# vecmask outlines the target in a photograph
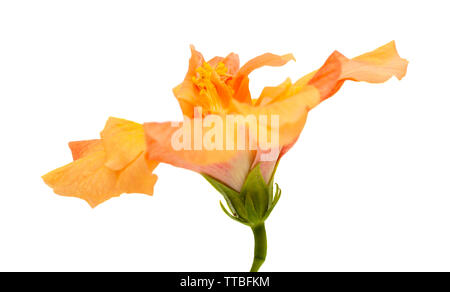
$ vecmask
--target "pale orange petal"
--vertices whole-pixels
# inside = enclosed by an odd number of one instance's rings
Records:
[[[93,140],[73,141],[68,143],[69,147],[72,153],[73,159],[74,160],[84,157],[89,154],[93,152],[99,151],[103,151],[104,150],[102,142],[100,139],[91,139]]]
[[[251,98],[250,94],[248,90],[248,75],[253,71],[264,66],[281,66],[285,64],[291,60],[295,60],[292,54],[288,54],[280,56],[269,53],[267,53],[252,59],[242,66],[236,74],[233,79],[233,88],[235,91],[235,97],[238,101],[247,103],[251,104]]]
[[[222,57],[217,56],[213,58],[206,62],[209,64],[214,68],[221,62],[225,59]]]
[[[378,83],[386,81],[394,75],[400,80],[405,76],[407,69],[408,61],[400,57],[397,51],[396,46],[394,41],[392,41],[387,44],[371,52],[366,53],[357,57],[353,58],[354,62],[349,62],[343,70],[342,78],[349,78],[362,81]]]
[[[197,51],[193,45],[190,46],[191,52],[191,57],[189,61],[189,66],[188,71],[185,77],[185,80],[190,80],[196,73],[196,69],[202,65],[205,61],[203,55],[199,52]]]
[[[287,78],[284,82],[277,86],[273,87],[265,87],[262,91],[259,97],[255,103],[254,105],[257,106],[264,105],[269,103],[275,100],[281,99],[283,96],[287,96],[289,94],[289,90],[292,86],[291,78]]]
[[[141,153],[137,159],[122,171],[119,174],[116,187],[123,193],[140,193],[145,194],[152,195],[154,186],[157,180],[157,176],[151,173],[158,164],[158,163],[154,161],[147,161],[145,153]]]
[[[91,207],[94,207],[110,198],[118,196],[123,193],[141,193],[151,195],[153,194],[153,187],[157,179],[156,175],[152,174],[152,170],[156,167],[157,162],[147,162],[144,152],[134,161],[122,171],[114,171],[105,166],[106,154],[104,151],[98,151],[89,154],[67,165],[52,171],[42,177],[45,183],[51,187],[56,194],[81,198],[88,202]]]
[[[142,125],[116,118],[110,118],[102,133],[105,139],[97,140],[78,141],[69,143],[75,161],[50,172],[42,177],[47,184],[52,187],[55,193],[65,196],[77,197],[85,200],[93,207],[113,197],[118,196],[123,193],[138,193],[153,194],[153,187],[157,178],[151,173],[158,163],[154,161],[147,161],[145,153],[145,139]],[[111,168],[108,162],[117,168],[117,171]]]
[[[232,75],[236,74],[239,69],[240,63],[238,54],[233,53],[228,54],[225,58],[218,56],[217,56],[213,58],[206,62],[209,64],[214,68],[220,63],[223,63],[227,69],[227,74]]]
[[[217,73],[217,72],[213,71],[211,74],[211,82],[214,84],[217,95],[217,99],[219,99],[221,103],[222,107],[227,107],[229,103],[233,97],[233,93],[231,87],[228,86],[220,77]]]
[[[240,76],[247,76],[253,71],[264,66],[281,66],[285,64],[291,60],[295,60],[294,56],[291,54],[282,55],[282,56],[269,53],[264,53],[266,54],[261,55],[250,60],[240,68],[236,75],[237,83]]]
[[[244,76],[241,81],[238,88],[235,89],[235,92],[233,97],[235,100],[249,104],[252,104],[252,100],[251,95],[249,88],[249,83],[250,81],[248,77],[246,76]]]
[[[327,99],[339,90],[345,80],[362,81],[373,83],[382,83],[395,76],[400,80],[406,73],[408,62],[400,57],[397,52],[394,41],[387,44],[371,52],[362,55],[353,59],[349,59],[340,53],[336,51],[329,57],[325,63],[309,81],[308,84],[317,88],[320,92],[320,101]]]
[[[240,62],[239,57],[238,55],[234,53],[231,53],[225,57],[222,61],[224,64],[228,69],[228,74],[233,75],[235,75],[238,71],[240,66]]]
[[[306,113],[322,101],[331,96],[340,88],[345,80],[362,81],[377,83],[384,82],[393,76],[400,79],[406,74],[407,61],[399,57],[395,47],[396,43],[392,42],[373,51],[352,59],[347,58],[338,52],[334,52],[320,69],[310,73],[300,79],[292,85],[288,81],[276,87],[265,88],[257,102],[254,109],[242,103],[234,102],[235,110],[241,113],[272,114],[278,114],[280,118],[280,143],[282,147],[281,156],[296,142],[306,120]]]
[[[257,152],[255,158],[253,162],[252,169],[258,165],[259,163],[260,170],[263,177],[266,183],[269,183],[270,179],[272,178],[273,172],[278,161],[280,157],[281,149],[270,149],[265,151],[259,150]],[[273,155],[275,159],[267,160],[266,158],[262,158],[264,154],[268,155]],[[270,152],[274,152],[272,153],[270,154]]]
[[[262,92],[261,95],[256,102],[254,106],[265,105],[272,103],[276,103],[295,95],[301,91],[306,87],[309,86],[308,83],[317,72],[317,70],[304,76],[292,84],[290,78],[281,84],[275,87],[265,87]],[[311,96],[305,99],[305,104],[309,107],[313,107],[320,100],[315,98],[311,99]]]
[[[256,117],[259,122],[261,117],[267,117],[268,124],[264,125],[260,123],[258,127],[265,127],[269,134],[272,130],[271,121],[272,117],[278,117],[279,121],[279,125],[278,129],[274,128],[273,131],[278,132],[279,134],[279,145],[280,149],[296,140],[301,132],[305,123],[308,110],[308,104],[314,103],[319,97],[319,91],[311,86],[290,97],[274,103],[268,103],[258,106],[254,106],[234,101],[231,106],[231,112],[247,116],[252,115]]]
[[[144,128],[146,133],[148,154],[148,159],[170,164],[175,166],[192,170],[201,173],[209,175],[224,183],[238,191],[239,191],[250,169],[255,154],[254,151],[238,150],[206,150],[201,140],[200,147],[196,151],[193,138],[194,129],[188,132],[192,137],[191,149],[174,149],[172,139],[176,132],[182,130],[182,125],[175,126],[169,122],[164,123],[145,123]]]
[[[67,165],[52,171],[42,177],[46,184],[53,188],[54,192],[60,195],[77,197],[86,200],[92,208],[112,197],[120,195],[116,187],[116,183],[118,175],[116,172],[104,166],[106,159],[106,155],[104,151],[97,151],[75,161]]]
[[[191,80],[185,80],[179,85],[173,89],[173,94],[177,99],[181,108],[183,115],[193,117],[194,111],[196,104],[197,96],[198,92],[195,87]]]
[[[101,134],[107,157],[105,165],[113,170],[121,170],[145,150],[145,140],[143,126],[140,124],[123,119],[115,118],[109,118],[104,129]]]
[[[193,109],[196,105],[198,92],[192,82],[192,77],[196,76],[196,69],[201,66],[205,61],[203,55],[195,49],[193,45],[190,46],[191,52],[191,56],[189,62],[189,66],[188,71],[182,83],[173,89],[174,96],[176,97],[180,105],[183,115],[193,117]]]

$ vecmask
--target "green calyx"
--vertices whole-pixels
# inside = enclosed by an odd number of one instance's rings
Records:
[[[266,183],[262,175],[259,164],[251,170],[246,179],[241,189],[240,193],[211,177],[207,175],[203,175],[213,186],[218,191],[223,195],[228,206],[229,210],[220,202],[222,210],[232,219],[246,225],[253,227],[264,223],[277,203],[281,195],[281,191],[277,184],[275,184],[276,187],[274,191],[274,174],[268,184]]]
[[[274,192],[273,182],[276,166],[270,180],[267,184],[262,175],[259,164],[250,171],[240,191],[240,193],[213,178],[207,175],[203,175],[214,187],[217,190],[223,195],[228,206],[229,210],[220,202],[222,210],[232,219],[248,226],[252,229],[255,241],[253,262],[251,267],[250,272],[257,272],[264,262],[266,258],[267,250],[267,237],[264,223],[277,203],[281,195],[281,191],[277,184],[275,184],[276,188]]]

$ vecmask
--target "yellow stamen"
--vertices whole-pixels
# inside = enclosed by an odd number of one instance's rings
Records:
[[[219,97],[215,86],[211,79],[213,74],[217,74],[219,78],[228,78],[228,69],[225,64],[221,62],[214,68],[205,61],[201,66],[196,69],[197,75],[192,77],[192,81],[196,86],[199,90],[199,96],[200,98],[199,103],[203,108],[205,114],[212,113],[217,113],[222,112],[223,108],[220,97]]]

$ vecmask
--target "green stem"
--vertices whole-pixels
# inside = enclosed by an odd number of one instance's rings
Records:
[[[251,227],[254,235],[255,244],[254,249],[254,258],[252,266],[250,272],[257,272],[265,260],[267,252],[267,240],[265,226],[263,222],[259,224]]]

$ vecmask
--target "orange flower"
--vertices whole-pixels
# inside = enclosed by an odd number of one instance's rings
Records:
[[[322,67],[292,83],[289,79],[277,86],[264,88],[258,99],[253,99],[249,91],[249,75],[253,70],[265,66],[281,66],[295,58],[290,54],[280,56],[268,53],[257,57],[240,67],[238,55],[231,53],[225,58],[215,57],[206,63],[201,54],[191,46],[192,55],[189,62],[189,69],[183,82],[173,90],[184,115],[183,123],[147,123],[143,125],[116,118],[110,118],[101,134],[101,139],[73,142],[69,143],[74,161],[43,176],[44,180],[57,194],[82,198],[93,207],[115,196],[125,193],[142,193],[151,195],[157,178],[152,172],[159,162],[167,163],[201,173],[224,197],[229,209],[221,205],[226,214],[233,219],[251,227],[255,239],[254,260],[250,271],[258,271],[265,259],[267,251],[266,233],[264,223],[280,198],[281,190],[273,185],[274,170],[279,160],[296,142],[305,124],[308,112],[317,105],[337,92],[346,80],[382,83],[395,75],[399,80],[405,75],[408,62],[399,57],[393,41],[375,50],[352,59],[348,59],[337,51],[331,54]]]
[[[267,183],[272,176],[276,163],[293,145],[301,133],[309,111],[321,102],[334,94],[342,85],[345,80],[362,81],[377,83],[384,82],[394,75],[400,80],[406,73],[407,61],[399,57],[393,41],[375,50],[352,59],[347,58],[338,52],[333,52],[320,69],[309,74],[292,83],[290,79],[275,87],[265,87],[258,99],[252,99],[249,90],[249,75],[253,70],[265,66],[281,66],[295,58],[290,54],[280,56],[268,53],[258,56],[240,67],[238,55],[231,53],[226,58],[216,57],[206,62],[201,54],[191,46],[192,55],[189,62],[189,69],[183,82],[173,90],[185,117],[184,123],[175,126],[171,123],[147,123],[143,125],[116,118],[110,118],[101,134],[101,139],[73,142],[69,143],[74,161],[43,176],[44,180],[57,194],[82,198],[93,207],[115,196],[125,193],[142,193],[152,195],[157,176],[151,173],[160,161],[196,171],[214,178],[239,192],[249,172],[258,164],[263,177]],[[195,128],[195,117],[207,117],[216,115],[225,121],[226,115],[256,116],[257,125],[252,127],[248,121],[244,121],[245,131],[251,133],[246,138],[246,148],[242,149],[235,146],[230,149],[207,149],[203,147],[191,149],[173,149],[173,136],[182,129],[191,129]],[[262,129],[273,130],[272,124],[262,122],[258,117],[275,115],[280,119],[276,128],[279,140],[276,146],[269,149],[260,147],[260,139],[256,133]],[[256,149],[249,149],[250,137],[256,137]],[[261,158],[268,152],[274,154],[271,160]],[[223,133],[225,140],[229,139],[231,133]],[[231,135],[234,139],[238,130],[233,130]],[[201,141],[209,134],[201,133]],[[187,135],[196,136],[195,129]]]
[[[153,195],[153,188],[157,178],[152,172],[158,163],[154,161],[147,160],[145,156],[145,141],[143,125],[117,118],[110,118],[101,134],[101,139],[71,142],[69,144],[74,161],[43,176],[44,182],[54,189],[55,193],[65,196],[73,196],[86,200],[93,207],[115,196],[125,193],[140,193]]]
[[[268,53],[254,58],[239,68],[239,57],[233,53],[224,58],[215,57],[206,63],[201,54],[191,46],[192,55],[189,64],[189,69],[183,82],[173,90],[185,117],[184,125],[196,123],[193,118],[200,115],[204,117],[215,114],[223,117],[234,114],[257,117],[275,115],[279,117],[279,141],[274,161],[261,161],[262,149],[226,150],[194,149],[173,149],[172,136],[184,126],[175,127],[170,123],[144,123],[147,138],[148,158],[154,160],[193,170],[211,176],[239,192],[250,170],[259,163],[264,179],[268,182],[278,161],[292,146],[298,138],[306,121],[308,112],[317,105],[338,91],[345,80],[360,81],[375,83],[385,82],[393,76],[401,79],[406,73],[407,61],[399,57],[393,41],[375,50],[352,59],[348,59],[337,51],[333,52],[320,69],[310,73],[293,83],[288,79],[277,87],[265,87],[258,99],[252,99],[249,90],[249,75],[253,70],[265,66],[280,66],[295,58],[291,54],[280,56]],[[271,125],[259,122],[256,128],[266,127],[270,131]],[[250,128],[246,131],[256,131]],[[200,140],[205,139],[205,134]]]

